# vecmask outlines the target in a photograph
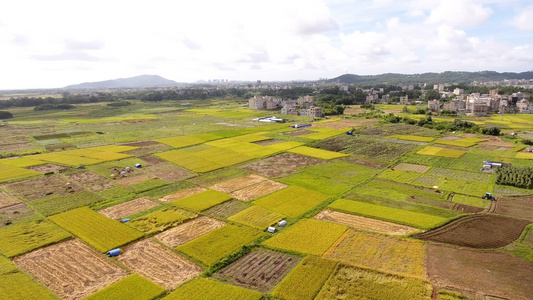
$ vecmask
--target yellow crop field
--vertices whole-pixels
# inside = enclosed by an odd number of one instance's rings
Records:
[[[159,139],[155,140],[157,142],[165,144],[170,146],[174,148],[181,148],[194,145],[201,144],[205,142],[205,140],[203,140],[194,136],[181,136],[179,137],[175,137]]]
[[[395,135],[387,137],[389,138],[393,138],[403,140],[415,141],[422,142],[431,142],[436,138],[431,137],[427,137],[408,135]]]
[[[83,207],[49,217],[50,220],[83,240],[98,250],[104,252],[123,245],[142,237],[143,233],[125,225],[97,213],[86,207]]]
[[[131,146],[117,145],[108,145],[106,146],[101,146],[97,147],[87,148],[87,150],[93,151],[112,152],[117,153],[121,152],[125,152],[135,150],[140,148],[138,147]]]
[[[37,160],[35,160],[25,157],[19,157],[21,158],[6,159],[2,159],[0,160],[0,164],[8,165],[18,167],[27,167],[45,164],[45,162]]]
[[[321,193],[296,186],[291,186],[287,188],[274,193],[255,201],[254,204],[261,206],[289,217],[296,218],[303,214],[317,205],[327,200],[330,196]]]
[[[95,151],[88,149],[79,149],[77,150],[73,150],[61,152],[62,155],[67,155],[77,157],[96,159],[102,161],[113,161],[132,157],[132,155],[123,154],[109,151]]]
[[[316,158],[327,160],[343,157],[348,156],[348,154],[339,153],[331,151],[313,148],[305,146],[300,146],[302,147],[291,148],[293,149],[288,150],[288,152],[299,154]]]
[[[61,153],[51,153],[41,154],[29,156],[30,159],[35,159],[71,166],[88,165],[97,164],[103,162],[102,160],[91,158],[76,156],[66,155]]]
[[[473,146],[477,144],[477,142],[472,141],[463,139],[453,140],[437,139],[435,143],[440,144],[455,146],[460,147],[469,147]]]
[[[444,148],[429,146],[417,152],[417,154],[430,155],[446,157],[454,158],[458,158],[465,154],[467,152],[453,149]]]
[[[515,158],[524,159],[533,159],[533,153],[523,152],[518,152],[517,154],[516,152]]]
[[[184,208],[199,212],[226,201],[231,199],[232,197],[224,193],[213,190],[208,190],[203,192],[202,192],[171,202],[173,205]]]
[[[35,176],[42,175],[42,173],[35,171],[26,169],[19,167],[4,164],[0,164],[0,183],[2,182],[6,182],[16,180],[23,179]]]
[[[291,251],[295,251],[308,254],[321,255],[333,245],[343,234],[347,229],[347,227],[342,225],[310,219],[303,219],[293,225],[279,234],[263,242],[263,245],[274,248],[283,249]]]
[[[208,172],[217,169],[222,168],[223,166],[193,155],[192,153],[188,153],[183,151],[175,150],[154,154],[161,158],[171,162],[177,165],[188,169],[195,172]]]
[[[214,300],[218,299],[233,300],[258,300],[262,298],[262,294],[260,292],[249,290],[248,289],[227,284],[212,279],[202,278],[198,278],[182,286],[164,298],[164,300],[176,300],[180,299],[195,300]]]
[[[348,232],[338,244],[327,252],[324,256],[328,258],[338,260],[347,264],[374,269],[390,273],[425,278],[424,262],[425,254],[425,244],[417,240],[410,240],[353,230],[349,230]]]
[[[273,149],[274,150],[283,151],[298,147],[304,144],[301,144],[303,143],[290,141],[288,142],[287,142],[276,144],[265,146],[265,148]]]
[[[133,274],[129,276],[85,298],[83,300],[100,300],[117,299],[140,300],[144,300],[156,298],[165,292],[164,288],[137,274]]]
[[[314,133],[303,135],[302,137],[316,140],[320,140],[332,137],[338,135],[343,134],[347,131],[343,130],[333,129],[329,128],[319,127],[314,127],[307,130],[310,131],[315,131],[318,133]]]
[[[234,221],[246,225],[263,230],[269,226],[279,221],[285,217],[284,215],[267,209],[259,206],[252,206],[234,215],[229,217],[228,220]]]

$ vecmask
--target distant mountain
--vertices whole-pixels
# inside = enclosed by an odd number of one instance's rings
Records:
[[[66,86],[65,89],[91,89],[114,88],[135,88],[158,87],[176,86],[180,84],[157,75],[141,75],[136,77],[113,79],[115,80],[110,80],[94,82],[89,82],[78,84]]]
[[[383,83],[394,84],[425,83],[433,84],[440,83],[470,83],[474,81],[501,81],[507,79],[533,79],[533,71],[518,73],[512,73],[508,72],[500,73],[492,71],[472,72],[457,72],[448,71],[440,73],[403,74],[389,73],[378,75],[365,75],[345,74],[335,78],[327,80],[325,81],[332,83],[357,84],[376,84]]]

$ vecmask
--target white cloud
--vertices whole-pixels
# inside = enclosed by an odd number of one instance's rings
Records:
[[[492,9],[484,6],[471,0],[443,0],[433,9],[425,22],[429,24],[443,24],[455,27],[468,27],[480,25],[486,22],[493,13]]]
[[[514,18],[513,23],[514,26],[521,30],[533,30],[533,6],[529,6],[525,8]]]

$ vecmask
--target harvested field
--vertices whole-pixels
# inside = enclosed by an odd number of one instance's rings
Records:
[[[144,174],[127,175],[128,176],[121,177],[116,179],[116,182],[125,186],[126,186],[140,182],[154,177],[149,174],[144,173]]]
[[[412,227],[379,220],[345,213],[327,209],[322,211],[313,217],[314,219],[336,223],[360,229],[382,233],[392,235],[408,235],[416,232],[420,232],[420,230]]]
[[[141,160],[149,164],[150,165],[155,165],[157,164],[166,162],[167,161],[156,156],[151,155],[149,156],[140,157]]]
[[[286,176],[295,172],[301,167],[302,167],[324,163],[324,161],[319,159],[308,157],[301,155],[290,153],[283,153],[278,155],[261,160],[245,166],[242,168],[244,169],[260,175],[273,178],[274,177]]]
[[[129,268],[163,287],[168,290],[174,289],[181,284],[200,274],[202,269],[185,258],[168,249],[152,240],[146,240],[140,241],[126,247],[124,253],[118,256],[117,260],[125,265]]]
[[[36,250],[28,254],[15,258],[14,261],[19,267],[28,273],[37,280],[48,287],[63,299],[79,299],[87,296],[119,280],[127,275],[126,271],[106,258],[101,254],[95,251],[78,240],[70,240],[57,244]]]
[[[167,162],[147,166],[145,170],[153,175],[153,176],[169,182],[179,181],[190,177],[196,174],[188,170]]]
[[[73,192],[82,190],[80,186],[75,183],[71,183],[71,189],[66,188],[66,184],[68,181],[59,175],[52,175],[39,178],[27,180],[6,185],[8,189],[14,192],[15,195],[22,197],[29,201],[52,195],[66,195]]]
[[[220,218],[227,218],[240,212],[250,207],[250,204],[245,203],[241,201],[235,200],[230,200],[215,206],[204,211],[204,213],[210,216]]]
[[[245,188],[229,193],[232,197],[243,201],[247,201],[261,197],[279,190],[287,187],[287,185],[285,184],[270,180],[266,180],[257,184],[249,186]]]
[[[189,219],[197,217],[197,214],[175,207],[169,207],[163,210],[159,210],[128,222],[125,224],[140,231],[148,235],[149,234],[160,232],[164,230],[175,226]]]
[[[349,230],[341,239],[337,244],[330,248],[324,255],[324,257],[340,261],[347,264],[383,271],[389,273],[412,276],[420,278],[425,278],[424,260],[426,247],[424,243],[419,241],[403,239],[358,231],[353,230]]]
[[[150,200],[146,198],[139,198],[103,209],[97,212],[111,219],[119,220],[125,217],[148,209],[159,205],[159,203]]]
[[[10,225],[10,224],[27,217],[34,215],[34,212],[30,209],[29,209],[25,203],[19,203],[6,207],[0,208],[0,228]]]
[[[49,164],[45,164],[41,165],[35,166],[28,168],[30,169],[39,172],[44,173],[49,173],[51,172],[56,173],[60,173],[68,169],[67,167],[57,165]]]
[[[177,200],[200,193],[208,190],[206,189],[208,188],[201,187],[197,186],[199,187],[195,187],[179,191],[175,193],[171,194],[159,199],[160,201],[167,202],[171,202]]]
[[[509,244],[518,239],[526,226],[532,222],[501,216],[484,214],[482,215],[469,215],[453,221],[443,226],[436,229],[415,235],[415,238],[437,242],[446,243],[475,248],[498,248]]]
[[[158,234],[154,237],[165,244],[172,247],[177,247],[212,231],[225,225],[226,223],[218,220],[203,216],[200,217]]]
[[[533,221],[533,196],[526,196],[524,197],[506,197],[498,198],[496,204],[496,208],[495,213],[510,216],[519,218],[526,219]]]
[[[211,189],[226,193],[238,190],[267,180],[266,178],[253,174],[252,174],[241,177],[232,179],[218,183],[210,187]]]
[[[91,171],[85,171],[87,172],[78,173],[70,175],[69,178],[74,181],[81,183],[84,187],[90,190],[95,192],[115,187],[116,185],[114,182],[107,179],[96,174]]]
[[[135,156],[144,155],[156,152],[159,152],[167,150],[171,148],[167,145],[155,142],[154,143],[156,144],[140,146],[136,146],[136,147],[140,147],[139,149],[123,152],[124,154],[135,155]],[[147,142],[141,142],[144,143],[149,143]]]
[[[426,171],[431,167],[429,166],[419,165],[415,164],[405,163],[400,163],[393,167],[396,170],[408,171],[420,173],[424,173]]]
[[[467,291],[480,295],[484,294],[501,297],[506,299],[523,300],[531,299],[533,288],[531,281],[533,274],[533,263],[503,252],[491,251],[482,251],[431,244],[427,248],[426,264],[429,280],[438,288],[448,288]]]
[[[214,276],[219,278],[223,281],[228,281],[244,287],[255,289],[263,292],[267,292],[275,286],[294,268],[301,258],[296,256],[264,249],[259,249],[244,256],[216,273]]]
[[[0,189],[0,208],[2,208],[14,205],[14,204],[21,203],[21,201],[15,197]]]

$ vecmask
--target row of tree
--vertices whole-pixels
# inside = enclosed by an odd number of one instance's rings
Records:
[[[511,166],[505,166],[500,168],[496,169],[496,184],[507,185],[513,186],[521,188],[532,189],[533,187],[533,169],[529,167]]]

